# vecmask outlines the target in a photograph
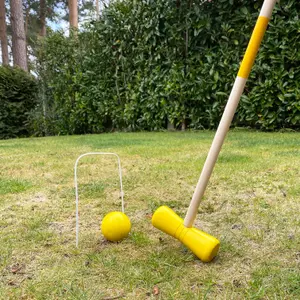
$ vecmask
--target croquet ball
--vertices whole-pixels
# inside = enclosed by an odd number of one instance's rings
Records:
[[[104,217],[102,221],[101,228],[102,233],[107,240],[116,242],[121,240],[127,237],[129,234],[131,228],[131,224],[130,220],[127,215],[121,212],[110,212]]]

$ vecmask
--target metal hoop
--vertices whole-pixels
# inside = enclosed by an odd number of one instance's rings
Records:
[[[79,237],[79,203],[78,188],[77,171],[79,160],[83,157],[91,155],[111,155],[117,157],[118,163],[118,167],[120,183],[120,193],[121,199],[122,211],[124,214],[124,197],[122,181],[122,173],[121,164],[119,156],[115,153],[97,152],[89,152],[84,154],[83,154],[78,157],[75,163],[74,170],[74,182],[75,186],[76,206],[76,247],[78,247]]]

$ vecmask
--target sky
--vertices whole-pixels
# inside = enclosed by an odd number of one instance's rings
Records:
[[[48,26],[55,31],[62,30],[67,36],[69,33],[69,23],[61,19],[58,21],[53,21],[47,20],[47,26]],[[110,0],[99,0],[100,14],[104,7],[104,5],[108,4]],[[56,11],[59,15],[63,17],[66,13],[64,9],[59,7],[58,7]],[[86,19],[82,19],[79,22],[79,29],[87,20],[88,19],[92,18],[90,17]],[[0,64],[2,64],[2,57],[1,44],[0,47]],[[9,23],[9,19],[7,17],[7,24]],[[11,52],[11,50],[9,47],[9,52]],[[12,62],[9,63],[12,64]]]

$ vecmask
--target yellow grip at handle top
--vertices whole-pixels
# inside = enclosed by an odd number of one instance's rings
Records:
[[[263,16],[259,16],[250,40],[246,51],[242,62],[239,69],[238,76],[247,79],[249,75],[262,40],[265,32],[267,28],[269,20],[269,18]]]

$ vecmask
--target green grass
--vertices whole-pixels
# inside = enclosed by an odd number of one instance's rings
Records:
[[[30,182],[24,180],[16,179],[10,179],[0,178],[0,195],[3,195],[13,193],[20,193],[30,188],[31,186]]]
[[[263,133],[233,129],[228,136],[200,207],[195,226],[219,238],[222,244],[218,257],[212,263],[203,263],[177,241],[152,227],[151,215],[159,205],[167,205],[184,217],[213,137],[213,132],[207,131],[193,132],[130,133],[22,139],[0,141],[0,299],[109,299],[115,297],[122,299],[300,299],[300,139],[300,133]],[[132,232],[128,239],[118,243],[109,243],[102,237],[99,229],[102,217],[111,210],[120,210],[120,204],[117,166],[114,158],[86,157],[81,160],[78,170],[80,198],[80,238],[79,249],[75,249],[75,203],[73,173],[75,160],[79,155],[89,151],[117,152],[121,158],[126,206],[125,210],[132,223]],[[154,287],[159,289],[158,295],[154,295]]]

